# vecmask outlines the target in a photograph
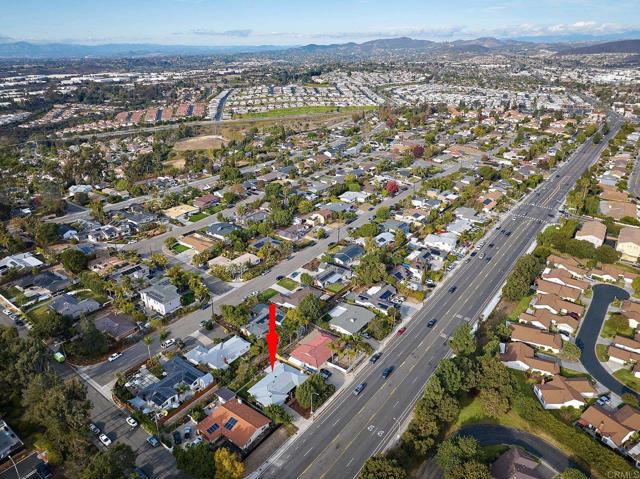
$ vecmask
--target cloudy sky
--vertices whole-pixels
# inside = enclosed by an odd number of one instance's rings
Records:
[[[640,32],[640,0],[451,0],[447,1],[423,0],[93,0],[0,0],[0,39],[11,40],[101,43],[143,42],[192,45],[296,45],[310,43],[337,43],[403,35],[434,40],[449,40],[490,36],[505,38],[548,37],[573,39],[585,36],[630,38]]]

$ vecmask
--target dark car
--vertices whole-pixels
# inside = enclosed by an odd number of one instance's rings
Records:
[[[284,275],[278,275],[276,278],[278,281],[284,279]]]
[[[357,396],[358,395],[365,389],[366,385],[366,383],[359,383],[361,384],[357,385],[353,392],[353,394]]]
[[[182,437],[179,431],[174,431],[173,433],[173,437],[175,445],[178,445],[182,443]]]
[[[401,327],[397,332],[397,336],[399,336],[403,334],[406,330],[406,327]]]
[[[141,468],[137,467],[136,466],[133,470],[133,477],[139,478],[142,479],[149,479],[149,477]]]
[[[190,426],[188,426],[184,428],[184,439],[187,440],[191,438],[192,430]]]
[[[388,367],[383,370],[382,377],[386,379],[387,378],[388,378],[390,374],[391,374],[394,368],[392,367],[394,366],[389,366],[391,367]]]
[[[431,328],[436,324],[437,320],[438,319],[432,319],[427,322],[427,327]]]
[[[579,320],[579,315],[577,313],[573,312],[568,312],[567,315],[568,315],[574,319]]]
[[[476,256],[477,255],[477,251],[473,251],[470,255],[472,257]]]
[[[453,286],[451,287],[450,287],[448,291],[450,294],[455,292],[457,290],[457,286]]]
[[[154,436],[150,436],[145,440],[153,447],[157,447],[159,444],[159,443],[158,439]]]
[[[89,423],[89,429],[93,434],[97,436],[101,434],[101,432],[100,428],[93,423]]]
[[[327,380],[333,374],[328,370],[323,368],[321,369],[320,370],[320,375],[323,379]]]
[[[494,247],[494,243],[489,243],[488,246],[488,248],[492,248]]]
[[[509,231],[505,233],[506,236],[510,236],[511,235],[511,231]]]
[[[369,361],[371,364],[375,364],[379,359],[382,355],[382,353],[381,352],[377,352],[370,357]]]

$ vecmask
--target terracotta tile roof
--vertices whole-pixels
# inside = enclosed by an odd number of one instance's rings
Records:
[[[539,306],[537,307],[546,305],[559,312],[564,310],[564,311],[576,313],[580,316],[584,313],[584,307],[564,300],[561,298],[553,294],[538,294],[536,297],[536,301],[534,307]]]
[[[536,279],[537,290],[540,292],[550,294],[554,294],[562,298],[567,298],[573,301],[577,300],[580,296],[580,292],[576,289],[565,286],[542,279]]]
[[[322,366],[333,354],[329,346],[334,340],[333,336],[327,334],[318,330],[314,330],[299,342],[297,347],[291,352],[290,356],[305,364],[309,365],[316,369]]]
[[[546,332],[534,327],[531,327],[518,324],[511,324],[510,327],[512,333],[511,336],[512,340],[517,341],[521,341],[529,344],[538,345],[558,350],[562,348],[562,341],[560,335]]]
[[[266,417],[251,407],[243,403],[238,398],[223,404],[214,409],[212,413],[199,423],[196,428],[200,435],[208,441],[214,441],[222,435],[235,445],[243,449],[248,446],[251,439],[258,430],[271,423],[270,419]]]
[[[518,342],[514,343],[507,343],[505,351],[499,359],[504,362],[516,361],[520,361],[525,364],[531,369],[542,371],[554,375],[560,373],[560,366],[556,362],[535,357],[533,348],[522,342]]]
[[[580,419],[580,423],[591,426],[597,430],[602,436],[610,438],[618,447],[622,446],[624,441],[634,430],[620,423],[614,415],[597,406],[592,406],[585,410]]]

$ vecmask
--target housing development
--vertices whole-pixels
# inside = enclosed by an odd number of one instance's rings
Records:
[[[328,44],[210,48],[197,45],[0,43],[0,441],[0,478],[360,478],[531,478],[636,477],[640,461],[640,40],[555,41],[484,38],[438,42],[392,35],[397,38]],[[197,35],[250,37],[252,33],[230,30]]]

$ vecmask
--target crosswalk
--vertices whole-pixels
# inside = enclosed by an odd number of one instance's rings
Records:
[[[526,214],[512,213],[511,216],[529,220],[532,221],[539,222],[547,224],[551,224],[555,223],[553,221],[549,221],[546,219],[538,218],[527,215]]]

